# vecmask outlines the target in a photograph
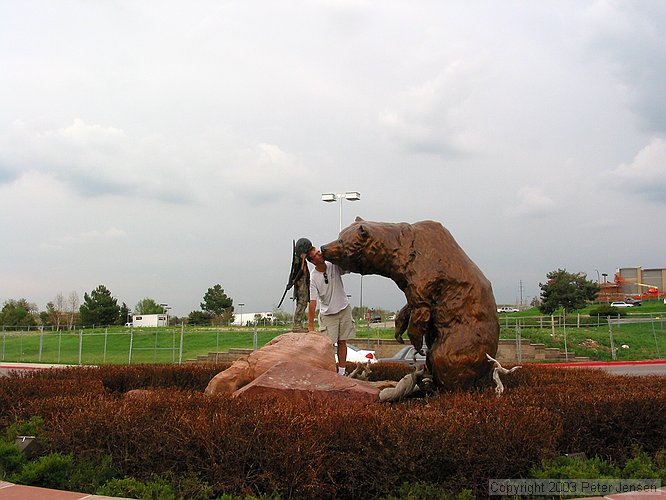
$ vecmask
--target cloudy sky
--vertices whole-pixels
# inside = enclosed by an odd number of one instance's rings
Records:
[[[548,272],[561,267],[593,278],[625,266],[666,267],[666,37],[665,1],[457,1],[327,0],[297,1],[24,1],[0,0],[0,302],[25,297],[43,309],[59,292],[84,294],[102,283],[131,308],[145,296],[170,305],[179,316],[198,308],[206,289],[217,283],[247,311],[272,310],[281,297],[289,272],[292,240],[306,235],[318,245],[337,237],[339,206],[321,202],[322,192],[360,191],[362,200],[343,203],[343,226],[356,217],[390,222],[440,220],[491,281],[498,303],[516,303],[532,299]],[[390,280],[372,276],[363,278],[363,304],[391,309],[402,307],[405,297]],[[360,278],[351,274],[345,281],[355,306],[360,302]]]

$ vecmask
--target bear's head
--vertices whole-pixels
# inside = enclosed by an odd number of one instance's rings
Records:
[[[389,223],[366,221],[357,216],[354,223],[342,230],[337,239],[322,246],[321,249],[324,259],[334,263],[346,270],[362,274],[377,274],[390,277],[395,266],[397,256],[406,250],[402,243],[402,239],[405,229],[410,224],[400,223]]]

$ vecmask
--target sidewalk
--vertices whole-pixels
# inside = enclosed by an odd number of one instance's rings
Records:
[[[605,499],[612,500],[633,500],[631,499],[646,500],[656,499],[663,500],[666,496],[666,489],[661,488],[655,493],[646,492],[640,493],[626,493],[610,495],[603,497],[584,497],[584,500],[601,500]],[[575,500],[580,500],[578,499],[572,499]]]
[[[100,496],[83,493],[55,490],[37,487],[18,485],[0,480],[0,499],[5,500],[69,500],[92,499],[102,500],[105,499],[115,499],[120,497],[114,497]]]

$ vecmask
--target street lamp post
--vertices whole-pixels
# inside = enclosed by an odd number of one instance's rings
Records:
[[[167,315],[166,316],[166,326],[168,326],[168,309],[170,309],[166,303],[160,303],[159,305],[163,307],[163,314]]]
[[[246,304],[242,303],[239,303],[240,311],[240,321],[239,321],[241,328],[243,325],[243,312],[242,314],[243,306]]]
[[[321,199],[323,202],[330,203],[337,201],[339,202],[339,232],[342,232],[342,203],[343,199],[350,201],[359,201],[361,198],[361,193],[354,191],[348,191],[343,193],[325,193],[321,195]],[[363,275],[360,275],[360,281],[359,308],[362,309],[363,297]]]
[[[337,201],[339,202],[339,231],[343,230],[342,229],[342,200],[345,199],[349,201],[359,201],[361,197],[360,192],[353,192],[349,191],[344,193],[325,193],[321,195],[322,201],[329,203]]]

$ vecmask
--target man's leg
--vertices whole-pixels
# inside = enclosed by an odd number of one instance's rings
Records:
[[[355,327],[351,312],[351,305],[348,305],[344,310],[339,313],[339,321],[338,352],[339,366],[344,370],[346,366],[347,340],[355,337]]]
[[[344,369],[345,369],[346,365],[347,345],[346,340],[340,340],[339,338],[338,343],[337,351],[338,359],[338,367]]]

